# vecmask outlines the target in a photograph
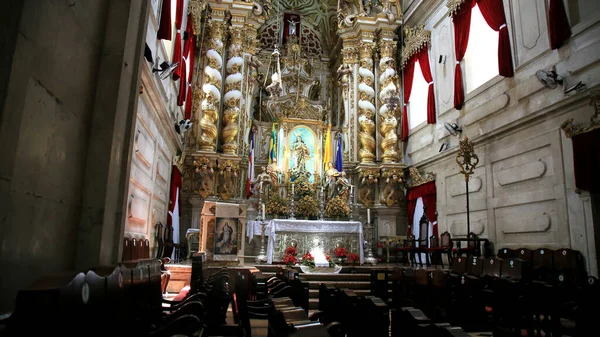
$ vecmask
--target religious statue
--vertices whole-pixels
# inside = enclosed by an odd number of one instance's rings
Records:
[[[310,156],[310,151],[308,147],[304,142],[300,134],[296,135],[296,140],[291,147],[291,151],[295,160],[295,165],[291,169],[292,177],[294,181],[301,173],[306,172],[306,163]]]
[[[400,188],[403,187],[403,182],[399,173],[397,172],[390,172],[387,177],[385,181],[385,185],[381,194],[381,200],[388,206],[393,206],[399,203],[401,195]]]
[[[289,35],[295,35],[297,34],[297,30],[296,25],[297,23],[298,25],[299,21],[295,21],[295,18],[291,18],[293,19],[288,20],[289,25],[289,29],[288,31]]]
[[[309,99],[314,101],[318,101],[320,98],[321,88],[321,84],[319,80],[317,79],[316,78],[310,88],[308,96]]]
[[[223,166],[219,165],[220,172],[219,173],[219,182],[218,180],[219,188],[219,195],[223,200],[227,200],[235,196],[235,183],[237,176],[237,168],[234,168],[232,163],[228,160]]]
[[[374,201],[373,197],[374,195],[374,189],[378,181],[377,176],[375,172],[368,171],[364,173],[364,174],[361,180],[358,194],[358,198],[360,202],[364,205],[368,207],[372,206]]]
[[[361,0],[361,4],[362,12],[358,15],[361,16],[370,16],[372,11],[373,5],[373,4],[372,0]]]
[[[343,64],[337,69],[338,77],[338,83],[345,89],[347,89],[349,85],[350,79],[350,75],[353,71],[349,64]]]
[[[271,77],[271,84],[269,84],[266,88],[266,89],[270,94],[270,98],[272,99],[279,96],[282,90],[281,83],[279,76],[280,75],[276,72],[275,71]]]
[[[339,175],[335,183],[335,190],[336,190],[335,194],[341,198],[346,201],[348,201],[349,197],[350,188],[351,186],[347,178],[346,179],[346,174],[343,170]]]
[[[195,173],[195,180],[196,184],[195,189],[199,195],[203,198],[205,198],[212,194],[214,189],[214,170],[211,166],[210,168],[208,159],[205,156],[198,161],[194,161],[194,166],[196,166]]]
[[[279,184],[279,168],[277,164],[277,159],[273,157],[273,162],[267,166],[267,173],[268,173],[271,180],[271,184],[276,188]]]
[[[327,194],[328,200],[336,196],[335,193],[335,186],[337,178],[340,174],[338,170],[334,167],[332,162],[328,162],[328,167],[325,172],[325,174],[327,177],[326,185],[327,190]]]
[[[262,165],[261,169],[261,173],[257,176],[257,178],[254,183],[255,187],[259,192],[263,192],[267,185],[271,185],[272,182],[271,177],[267,171],[266,167]]]

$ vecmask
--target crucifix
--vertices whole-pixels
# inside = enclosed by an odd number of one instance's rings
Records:
[[[297,35],[296,24],[300,23],[300,21],[295,21],[295,18],[290,18],[292,19],[288,20],[289,26],[289,31],[288,29],[289,35]]]

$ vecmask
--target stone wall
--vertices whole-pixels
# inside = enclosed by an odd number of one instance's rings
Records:
[[[159,72],[152,72],[152,68],[156,66],[144,59],[141,71],[141,86],[135,122],[135,136],[133,142],[133,152],[128,190],[127,209],[127,218],[125,224],[125,237],[146,238],[150,239],[151,256],[155,255],[156,239],[155,225],[159,222],[166,225],[169,207],[169,193],[171,178],[172,163],[176,153],[181,150],[182,136],[175,132],[174,124],[184,118],[183,107],[177,106],[177,98],[180,81],[174,82],[171,77],[162,80]],[[156,39],[159,24],[160,10],[160,1],[151,1],[151,5],[145,38],[145,42],[150,48],[155,63],[172,59],[173,45],[170,41],[165,43],[161,40]],[[182,27],[186,26],[187,16],[183,20]],[[185,229],[178,237],[185,238]],[[176,31],[173,25],[173,36]]]
[[[544,87],[535,75],[536,70],[553,68],[571,85],[581,81],[591,90],[600,84],[600,22],[588,0],[580,0],[580,8],[587,6],[591,8],[573,27],[573,35],[567,44],[558,50],[550,50],[546,18],[547,9],[544,1],[504,1],[511,41],[515,71],[515,78],[497,77],[467,95],[465,107],[459,111],[453,109],[454,54],[452,21],[443,2],[431,15],[421,19],[416,13],[406,18],[408,25],[422,23],[432,31],[432,46],[430,56],[435,83],[438,120],[434,125],[421,125],[411,130],[405,153],[405,162],[416,166],[422,171],[436,173],[437,204],[440,233],[447,230],[453,235],[466,235],[466,199],[464,176],[460,173],[455,160],[459,139],[449,134],[444,127],[444,122],[456,122],[473,142],[480,161],[470,181],[469,191],[472,231],[493,241],[497,249],[503,247],[552,247],[568,247],[579,250],[584,254],[589,271],[597,276],[596,253],[593,232],[592,206],[590,196],[575,190],[571,141],[562,134],[560,126],[566,119],[573,118],[575,124],[588,122],[594,110],[589,105],[589,90],[579,93],[565,94],[561,88],[551,89]],[[449,143],[449,149],[439,153],[441,142]],[[447,55],[446,64],[437,62],[439,55]],[[432,10],[424,7],[414,12]]]
[[[0,137],[0,241],[0,313],[13,307],[17,290],[26,287],[41,275],[116,262],[123,231],[124,200],[131,150],[131,130],[139,87],[139,65],[147,14],[146,0],[127,1],[106,0],[102,1],[24,1],[15,45],[12,50],[2,49],[2,59],[14,54],[5,103],[2,107]]]

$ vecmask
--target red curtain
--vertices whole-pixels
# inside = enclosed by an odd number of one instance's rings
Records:
[[[502,0],[478,0],[477,4],[484,18],[490,27],[495,31],[499,32],[498,59],[499,75],[506,77],[514,77],[514,71],[512,61],[512,56],[508,28],[507,29],[505,14]]]
[[[563,0],[549,0],[549,11],[548,15],[549,27],[548,26],[549,31],[550,43],[551,49],[557,49],[561,47],[564,43],[571,35],[571,29],[564,6]]]
[[[169,211],[173,212],[175,206],[177,189],[181,190],[182,184],[182,175],[177,166],[173,165],[172,167],[171,182],[169,200]],[[167,223],[168,225],[172,224],[172,219],[170,213],[167,218]]]
[[[157,34],[157,39],[170,40],[172,39],[171,22],[171,0],[163,0],[161,11],[159,28]]]
[[[179,91],[177,101],[177,105],[179,106],[183,106],[186,98],[187,87],[186,74],[186,62],[185,58],[181,58],[181,61],[180,68],[182,68],[182,72],[180,82]]]
[[[403,73],[404,74],[403,79],[403,102],[404,104],[402,113],[401,130],[401,141],[406,142],[408,139],[409,130],[408,126],[408,122],[407,105],[410,99],[412,89],[414,74],[415,58],[411,57],[408,61],[404,68]]]
[[[175,26],[176,30],[175,43],[173,58],[173,62],[179,62],[179,66],[174,70],[172,77],[175,81],[181,78],[185,78],[182,75],[185,71],[182,60],[183,59],[182,48],[182,36],[181,31],[183,15],[183,4],[184,0],[177,0],[177,9],[175,19]]]
[[[408,215],[408,223],[409,223],[407,236],[412,233],[412,226],[416,205],[417,199],[422,198],[425,209],[426,216],[433,225],[433,235],[438,235],[438,230],[436,210],[436,191],[435,180],[416,187],[409,189],[407,193]]]
[[[475,0],[465,0],[465,1],[453,16],[453,24],[455,33],[454,37],[454,41],[456,60],[454,86],[454,107],[458,110],[462,109],[464,102],[464,92],[461,67],[460,63],[464,57],[468,44],[468,40],[470,31],[471,15],[471,10],[475,4]]]
[[[417,55],[415,55],[418,59],[423,76],[426,82],[428,82],[428,92],[427,115],[427,124],[435,124],[436,122],[435,100],[434,96],[434,92],[433,79],[430,67],[428,47],[424,47]]]
[[[589,191],[591,193],[600,193],[600,177],[597,172],[600,172],[600,129],[596,129],[596,130],[574,136],[572,139],[573,144],[574,162],[575,184],[578,189]]]

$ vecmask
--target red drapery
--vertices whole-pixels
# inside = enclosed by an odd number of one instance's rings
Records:
[[[409,223],[407,235],[411,235],[412,231],[413,218],[415,213],[416,204],[418,197],[422,198],[425,209],[426,216],[433,225],[433,231],[432,235],[438,235],[438,228],[436,210],[436,189],[435,180],[409,189],[407,193],[408,215],[408,223]]]
[[[182,175],[177,166],[173,165],[172,168],[171,181],[169,199],[169,205],[168,207],[170,212],[173,212],[175,205],[177,193],[177,189],[181,190],[182,184]],[[172,219],[170,213],[167,218],[167,224],[172,224]]]
[[[418,54],[414,56],[418,59],[423,76],[425,80],[428,84],[428,92],[427,115],[427,124],[435,124],[436,122],[435,100],[434,96],[434,92],[433,79],[430,67],[428,47],[424,47],[424,48],[420,50]]]
[[[454,85],[454,107],[458,110],[462,109],[464,102],[464,93],[462,77],[462,72],[460,63],[464,57],[468,44],[468,40],[470,31],[471,15],[471,9],[475,4],[475,0],[465,0],[465,1],[454,15],[452,19],[454,28],[454,42],[456,59]]]
[[[578,189],[589,191],[591,193],[600,193],[600,177],[597,172],[600,172],[600,129],[596,129],[596,130],[574,136],[572,139],[573,144],[574,162],[575,184]]]
[[[506,77],[513,77],[514,73],[509,35],[502,0],[478,0],[477,4],[484,18],[490,27],[495,31],[499,32],[498,59],[499,75]]]
[[[549,31],[550,43],[551,49],[557,49],[561,47],[564,43],[571,35],[571,29],[564,6],[563,0],[549,0],[549,11],[548,15],[549,27],[548,26]]]
[[[181,27],[182,27],[184,0],[177,0],[177,9],[175,19],[175,25],[176,31],[174,51],[173,58],[173,62],[179,62],[179,66],[175,69],[172,76],[173,80],[177,80],[185,77],[181,75],[186,71],[183,66],[182,41]]]
[[[183,106],[186,98],[187,87],[186,74],[186,60],[183,58],[181,58],[181,62],[180,67],[182,68],[182,72],[180,81],[179,94],[178,92],[177,105],[179,106]]]
[[[163,0],[161,11],[159,28],[157,34],[157,39],[170,40],[172,39],[171,22],[171,0]]]
[[[415,58],[411,57],[408,61],[404,68],[403,73],[404,73],[403,80],[403,102],[404,104],[402,113],[401,130],[401,141],[406,142],[408,139],[409,130],[408,126],[408,122],[407,105],[410,99],[412,89],[414,74]]]

